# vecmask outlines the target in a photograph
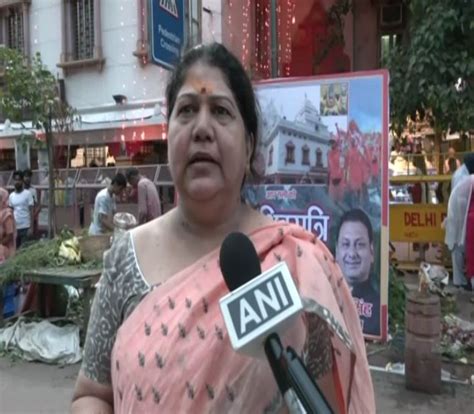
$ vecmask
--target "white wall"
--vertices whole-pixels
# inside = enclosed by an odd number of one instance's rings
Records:
[[[82,69],[65,77],[66,93],[69,103],[78,109],[115,104],[111,95],[120,94],[127,96],[128,102],[159,99],[163,97],[168,71],[151,63],[142,68],[133,53],[136,48],[138,16],[138,0],[101,0],[102,47],[105,64],[101,72],[94,68]],[[31,37],[31,53],[40,52],[44,62],[52,72],[62,77],[62,70],[55,65],[60,61],[61,49],[61,25],[60,14],[61,0],[32,0],[30,11]],[[203,0],[203,6],[212,10],[212,16],[203,11],[203,41],[220,40],[222,35],[221,14],[221,0]]]
[[[31,55],[35,54],[36,52],[40,52],[44,64],[46,64],[51,72],[59,75],[62,71],[55,65],[60,62],[61,46],[61,27],[60,0],[32,0],[30,8],[30,33]]]
[[[203,43],[222,42],[222,0],[202,0],[202,4],[203,8],[210,10],[210,13],[203,10],[202,15],[202,26],[203,32],[202,37]]]

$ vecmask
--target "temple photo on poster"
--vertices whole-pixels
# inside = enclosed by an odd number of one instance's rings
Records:
[[[290,86],[283,89],[277,87],[269,89],[256,90],[262,111],[262,139],[260,151],[264,160],[264,174],[266,183],[280,183],[284,184],[297,183],[315,183],[324,184],[327,180],[328,169],[327,158],[331,137],[335,134],[337,122],[344,127],[347,123],[347,117],[341,116],[333,116],[323,120],[320,114],[320,85],[311,87]]]

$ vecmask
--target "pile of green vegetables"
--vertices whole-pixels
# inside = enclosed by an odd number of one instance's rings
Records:
[[[13,280],[21,279],[24,274],[29,271],[40,268],[57,268],[71,265],[64,257],[60,257],[59,252],[60,247],[63,242],[74,237],[74,233],[68,229],[64,229],[53,239],[44,239],[26,244],[16,252],[15,256],[9,259],[0,266],[0,285],[8,283]],[[79,263],[75,265],[76,268],[89,269],[100,267],[101,263],[88,261]]]

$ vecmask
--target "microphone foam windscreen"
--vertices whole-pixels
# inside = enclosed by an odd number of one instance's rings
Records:
[[[259,257],[253,244],[249,238],[244,234],[239,232],[235,232],[229,234],[222,243],[219,260],[222,273],[227,286],[231,292],[232,291],[248,282],[261,273],[261,269]]]

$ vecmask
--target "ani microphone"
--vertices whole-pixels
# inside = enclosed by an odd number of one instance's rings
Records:
[[[282,332],[291,324],[303,309],[301,299],[293,279],[285,262],[281,262],[262,274],[259,258],[254,246],[248,237],[241,233],[231,233],[223,242],[220,252],[220,267],[230,293],[220,299],[220,306],[233,350],[246,355],[259,358],[267,357],[278,386],[289,408],[292,413],[333,413],[321,392],[310,376],[302,362],[291,348],[284,349],[277,333]]]

